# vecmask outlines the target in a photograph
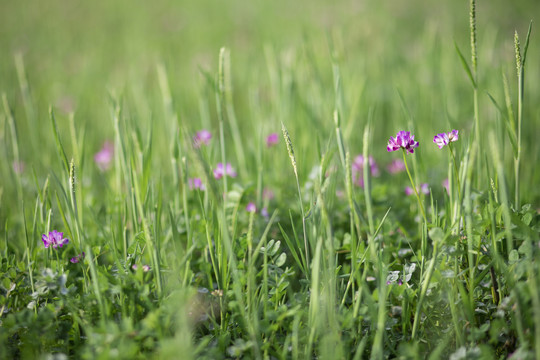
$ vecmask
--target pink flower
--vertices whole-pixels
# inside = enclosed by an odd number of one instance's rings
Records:
[[[197,132],[195,136],[193,138],[194,148],[198,148],[202,145],[208,145],[212,137],[211,133],[207,130],[203,129],[203,130]]]
[[[364,188],[363,168],[364,164],[364,159],[363,155],[357,155],[351,165],[352,175],[352,180],[355,185]],[[369,157],[369,162],[371,175],[375,177],[379,176],[380,172],[377,164],[371,155]]]
[[[77,257],[72,257],[70,260],[71,263],[77,263],[85,258],[85,252],[82,252],[82,253],[76,256]]]
[[[387,170],[392,174],[394,174],[402,172],[406,170],[405,165],[403,161],[399,159],[395,159],[387,166]]]
[[[246,211],[250,213],[255,213],[256,211],[256,205],[252,202],[250,202],[246,207]]]
[[[395,138],[390,137],[387,147],[387,152],[392,152],[400,149],[401,148],[405,149],[409,153],[414,153],[414,148],[418,148],[418,142],[414,140],[414,135],[410,135],[410,131],[399,131]]]
[[[427,195],[430,193],[429,184],[425,183],[424,183],[420,185],[420,189],[419,190],[417,186],[417,191]],[[414,189],[408,186],[405,189],[405,193],[408,197],[409,196],[414,194]]]
[[[355,170],[360,173],[363,173],[364,159],[363,155],[357,155],[352,164],[352,169]],[[369,161],[370,169],[372,176],[376,177],[379,176],[380,172],[377,164],[372,156],[369,156]]]
[[[441,150],[446,144],[447,146],[450,142],[454,142],[458,140],[458,130],[452,130],[451,132],[445,133],[441,133],[434,136],[434,139],[433,141]]]
[[[148,265],[143,265],[142,268],[143,272],[148,272],[150,270],[150,266]],[[132,267],[132,268],[135,272],[138,268],[138,265],[137,264],[133,264]]]
[[[266,140],[266,144],[268,148],[269,147],[273,146],[277,144],[279,140],[278,134],[276,133],[271,133],[271,134],[267,136]]]
[[[190,189],[190,190],[197,189],[203,191],[206,189],[200,178],[192,178],[188,180],[188,185]]]
[[[217,168],[213,170],[213,172],[215,179],[220,179],[225,175],[227,175],[233,178],[237,176],[236,172],[232,167],[230,163],[227,163],[224,167],[222,163],[218,163],[216,167]]]
[[[100,151],[94,155],[94,160],[96,164],[101,171],[105,171],[109,169],[111,165],[112,160],[114,153],[114,145],[109,141],[105,141]]]
[[[69,239],[63,237],[63,233],[56,230],[52,230],[48,235],[44,234],[42,235],[42,239],[45,248],[49,248],[50,245],[54,248],[52,249],[57,249],[57,248],[67,244],[69,241]]]

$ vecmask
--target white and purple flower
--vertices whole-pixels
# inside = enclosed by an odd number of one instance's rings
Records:
[[[228,163],[224,166],[222,163],[218,163],[216,167],[213,171],[213,172],[215,179],[220,179],[224,176],[226,175],[235,178],[237,175],[236,171],[233,169],[230,163]]]
[[[441,149],[445,146],[452,142],[454,142],[458,140],[458,130],[452,130],[451,132],[445,133],[441,133],[434,136],[434,138],[433,142]]]
[[[414,148],[418,148],[419,144],[418,142],[414,140],[414,135],[411,135],[409,131],[399,131],[395,138],[390,137],[387,147],[387,151],[390,152],[396,151],[401,148],[405,150],[409,153],[414,153]]]

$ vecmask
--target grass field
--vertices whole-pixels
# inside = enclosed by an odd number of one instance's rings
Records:
[[[385,1],[226,1],[21,1],[0,3],[0,201],[0,359],[237,359],[423,359],[540,359],[540,173],[538,169],[540,150],[540,51],[537,27],[540,5],[537,1]]]

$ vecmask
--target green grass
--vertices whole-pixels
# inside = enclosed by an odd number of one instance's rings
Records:
[[[322,1],[294,2],[129,1],[78,3],[57,0],[46,3],[6,2],[0,5],[0,111],[0,292],[0,358],[46,358],[53,353],[75,358],[208,358],[300,359],[427,358],[540,358],[540,210],[539,134],[540,68],[535,15],[540,9],[534,0],[511,5],[504,1],[435,3],[421,0],[403,3],[339,1],[331,6]],[[388,138],[400,130],[411,131],[420,146],[405,157],[407,169],[393,175],[386,168],[393,160],[403,160],[402,153],[385,151]],[[40,238],[54,229],[64,233],[70,243],[59,249],[45,248]],[[114,155],[108,169],[101,169],[93,158],[107,140],[114,145]],[[459,129],[459,140],[441,151],[432,141],[434,134]],[[238,176],[215,179],[213,171],[218,163],[231,163]],[[213,135],[208,145],[193,147],[193,136],[203,128]],[[279,144],[267,148],[266,135],[279,133]],[[376,174],[367,160],[360,164],[357,155],[376,160],[380,174]],[[192,178],[201,178],[205,190],[190,189]],[[256,203],[257,213],[245,210],[249,202]],[[413,196],[405,196],[406,186],[414,187]],[[415,191],[427,182],[430,192]],[[449,192],[442,185],[448,178]]]

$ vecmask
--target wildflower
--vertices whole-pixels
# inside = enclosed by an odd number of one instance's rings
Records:
[[[355,185],[364,188],[363,168],[364,164],[364,159],[363,155],[359,155],[358,154],[351,165],[353,182]],[[369,158],[369,163],[370,167],[371,175],[375,177],[379,176],[380,172],[377,164],[371,155]]]
[[[70,260],[71,263],[77,263],[85,258],[85,252],[82,252],[82,253],[76,256],[77,257],[72,257]]]
[[[387,152],[392,152],[398,150],[402,148],[409,153],[414,153],[414,148],[418,148],[418,142],[414,140],[414,135],[410,135],[410,131],[399,131],[395,138],[390,137],[387,147]]]
[[[395,174],[401,172],[405,170],[405,165],[403,161],[398,159],[394,159],[387,167],[387,169],[391,174]]]
[[[250,213],[255,213],[256,211],[256,205],[252,202],[250,202],[246,207],[246,211]]]
[[[143,265],[142,268],[143,272],[148,272],[150,270],[150,266],[148,265]],[[137,264],[133,264],[132,267],[132,268],[135,272],[138,268],[138,265]]]
[[[57,247],[61,247],[69,242],[69,239],[63,237],[63,233],[55,230],[54,230],[50,232],[49,232],[48,236],[45,234],[42,235],[42,240],[44,244],[45,248],[50,248],[48,247],[52,245],[53,249],[57,249]]]
[[[270,217],[269,216],[269,213],[267,207],[263,207],[261,211],[261,215],[266,218]]]
[[[352,169],[357,171],[361,173],[363,170],[364,163],[364,159],[363,155],[357,155],[352,164]],[[377,164],[372,156],[369,156],[369,163],[370,169],[372,176],[376,177],[379,176],[380,172]]]
[[[266,143],[267,147],[271,147],[277,144],[279,140],[278,134],[276,133],[272,133],[266,137]]]
[[[446,145],[447,145],[451,142],[454,142],[458,140],[458,130],[453,130],[450,132],[437,134],[434,138],[433,142],[441,149]]]
[[[197,132],[195,136],[193,138],[194,148],[198,148],[202,145],[208,145],[212,137],[211,133],[207,130],[203,129],[203,130]]]
[[[426,195],[427,195],[430,193],[429,184],[425,183],[424,183],[420,185],[420,189],[417,188],[417,191],[421,192]],[[405,193],[408,197],[409,196],[414,194],[414,189],[408,186],[405,189]]]
[[[100,151],[94,155],[94,161],[101,171],[105,171],[110,168],[114,152],[114,145],[109,141],[105,141]]]
[[[206,189],[200,178],[192,178],[188,180],[188,185],[190,189],[190,190],[197,189],[203,191]]]
[[[225,175],[227,175],[233,178],[237,176],[236,172],[232,167],[230,163],[227,163],[224,167],[222,163],[218,163],[216,167],[213,172],[216,179],[220,179]]]

